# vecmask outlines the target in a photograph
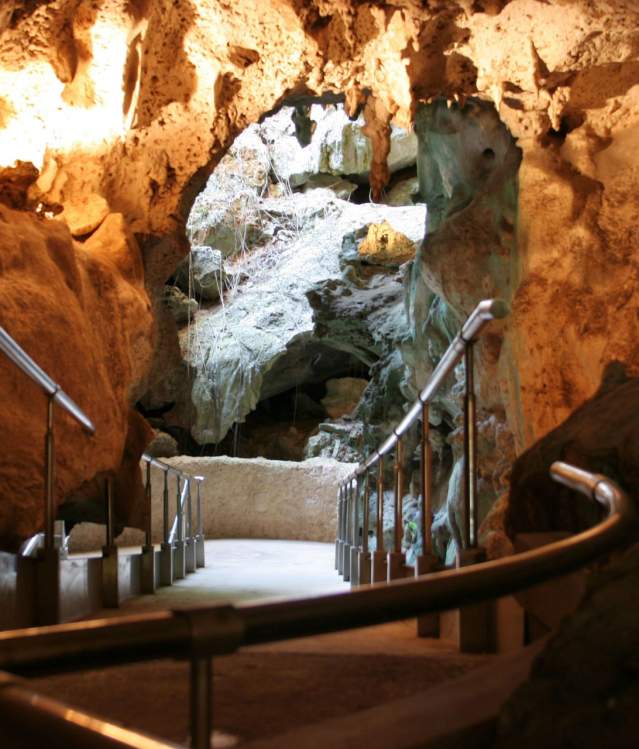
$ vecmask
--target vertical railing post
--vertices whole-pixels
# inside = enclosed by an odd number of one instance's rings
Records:
[[[432,496],[432,448],[430,442],[429,403],[425,401],[422,405],[422,415],[420,441],[420,482],[421,486],[420,505],[420,526],[422,541],[422,553],[416,557],[415,575],[427,574],[434,571],[437,567],[437,559],[433,553],[432,538],[433,501]]]
[[[118,548],[114,542],[114,518],[113,495],[113,476],[106,476],[105,486],[106,543],[102,551],[102,603],[105,608],[119,608],[119,565]]]
[[[338,488],[337,499],[336,528],[335,555],[335,568],[341,575],[340,564],[340,550],[341,536],[342,514],[342,489],[341,484]]]
[[[36,570],[37,604],[36,618],[39,625],[55,624],[59,622],[60,616],[60,554],[55,545],[54,531],[55,519],[55,504],[54,499],[55,477],[55,461],[54,416],[56,390],[48,395],[44,445],[44,547],[39,554]]]
[[[53,551],[55,547],[54,538],[54,523],[55,519],[54,496],[55,468],[54,416],[55,398],[56,392],[48,396],[47,409],[47,415],[45,439],[45,533],[44,544],[45,552],[49,553]]]
[[[142,562],[141,592],[147,594],[154,593],[156,589],[155,562],[155,548],[153,544],[152,533],[152,496],[151,473],[151,462],[146,460],[145,506],[145,543],[142,549]]]
[[[477,533],[478,513],[477,498],[476,431],[476,407],[474,387],[474,341],[468,341],[465,346],[465,386],[464,409],[464,536],[465,548],[472,549],[477,547]]]
[[[464,451],[464,502],[463,533],[464,548],[458,549],[457,566],[467,566],[485,561],[485,551],[478,546],[477,452],[476,431],[476,406],[474,380],[474,341],[465,341]],[[478,604],[461,607],[458,612],[458,646],[461,652],[487,652],[493,648],[493,616],[491,602],[483,602]]]
[[[210,749],[212,745],[211,737],[212,725],[212,658],[205,656],[192,656],[190,664],[190,707],[191,745],[192,749]]]
[[[196,571],[196,554],[195,539],[193,529],[193,514],[191,488],[191,477],[186,477],[186,510],[185,525],[186,529],[185,550],[185,569],[187,573],[192,573]]]
[[[403,505],[404,483],[403,456],[403,442],[401,437],[398,437],[396,445],[394,471],[394,541],[393,550],[388,553],[387,572],[387,577],[388,581],[399,578],[404,576],[404,556],[401,549],[403,533]]]
[[[359,584],[367,584],[371,583],[371,555],[369,549],[368,535],[369,533],[369,514],[370,492],[370,470],[367,468],[364,484],[363,509],[362,543],[358,558],[358,576]]]
[[[351,529],[352,517],[352,481],[350,477],[345,483],[345,529],[343,551],[343,578],[345,582],[350,581],[350,555],[352,531]]]
[[[422,417],[420,435],[420,482],[421,486],[420,505],[420,525],[422,540],[422,553],[416,557],[415,575],[419,576],[433,572],[437,569],[437,560],[433,553],[432,546],[432,517],[433,513],[432,490],[432,448],[430,442],[429,403],[425,401],[422,405]],[[439,637],[439,614],[426,614],[417,618],[417,633],[419,637]]]
[[[383,514],[384,512],[384,457],[380,455],[377,462],[376,513],[376,550],[373,552],[371,562],[372,569],[371,573],[372,583],[385,582],[387,579],[387,563],[384,539]]]
[[[352,526],[352,542],[350,556],[350,578],[351,586],[355,586],[359,584],[359,570],[358,568],[359,554],[361,550],[360,539],[359,507],[360,489],[360,478],[358,474],[351,482],[353,487]]]
[[[184,517],[181,496],[181,474],[176,472],[176,538],[174,544],[174,579],[183,579],[186,575],[186,564],[184,534]]]
[[[344,575],[344,565],[347,525],[347,515],[346,486],[343,482],[340,487],[341,524],[340,525],[340,537],[338,563],[338,571],[340,575]]]
[[[163,532],[160,555],[160,585],[172,585],[173,581],[173,565],[174,547],[170,540],[169,535],[170,531],[169,516],[170,511],[169,504],[168,467],[163,467]]]
[[[201,484],[204,480],[204,476],[194,476],[196,483],[196,496],[197,518],[197,532],[195,540],[196,548],[196,566],[200,568],[205,567],[206,560],[205,557],[205,538],[203,522],[203,515],[201,493]]]

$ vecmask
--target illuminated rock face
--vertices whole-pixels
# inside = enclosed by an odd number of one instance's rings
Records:
[[[40,175],[19,207],[55,212],[63,208],[74,233],[90,232],[106,211],[122,214],[127,230],[135,233],[144,251],[147,286],[154,291],[166,280],[186,251],[184,224],[193,199],[237,133],[286,100],[292,103],[343,93],[348,114],[362,110],[374,152],[371,183],[376,194],[386,183],[390,126],[411,127],[416,105],[434,97],[477,96],[492,102],[522,151],[511,258],[503,264],[513,313],[493,350],[499,362],[489,368],[520,451],[552,428],[595,391],[605,365],[616,357],[634,373],[639,369],[636,200],[639,165],[639,67],[635,37],[639,10],[633,3],[575,0],[451,1],[435,12],[409,0],[387,5],[340,0],[237,2],[230,6],[203,0],[112,0],[102,3],[12,1],[0,9],[0,168],[20,160],[35,165]],[[46,341],[65,340],[65,349],[92,350],[93,361],[128,362],[107,388],[102,412],[113,434],[111,453],[88,456],[76,475],[84,477],[117,464],[115,444],[123,444],[130,387],[144,378],[151,329],[148,313],[123,314],[144,299],[141,284],[111,305],[96,297],[82,300],[83,326],[97,313],[123,322],[107,332],[120,341],[108,355],[79,324],[69,326],[66,294],[50,296]],[[447,289],[457,313],[468,304],[463,281],[484,265],[469,241],[463,257],[446,263],[446,246],[440,248]],[[33,225],[41,244],[60,242],[61,229],[25,216],[14,219],[3,240],[22,264],[31,245],[15,243],[16,229]],[[33,296],[24,292],[20,317],[25,348],[43,354],[42,318]],[[30,413],[18,413],[12,444],[39,441],[29,429]],[[20,271],[29,290],[47,276],[31,255]],[[103,288],[121,288],[119,272],[104,265]],[[9,194],[10,175],[0,175],[0,195]],[[75,258],[85,252],[64,234]],[[3,374],[2,392],[10,390],[13,375]],[[88,378],[78,375],[81,405]],[[25,532],[37,522],[11,521]],[[0,321],[11,329],[7,310]],[[62,469],[60,491],[68,490]],[[90,217],[77,212],[86,203]]]
[[[140,488],[136,471],[139,453],[149,438],[149,427],[127,405],[134,396],[133,385],[141,380],[151,353],[152,320],[149,300],[144,289],[142,262],[137,244],[118,215],[110,215],[95,234],[83,245],[74,242],[64,224],[0,207],[0,317],[5,328],[74,400],[97,426],[96,435],[90,438],[62,409],[56,408],[56,502],[72,492],[85,499],[95,499],[100,486],[86,484],[97,474],[118,469],[118,518],[140,523],[141,517],[135,515],[136,490]],[[0,509],[0,547],[14,549],[20,539],[33,534],[42,525],[44,508],[43,471],[46,397],[33,382],[2,355],[0,365],[3,428],[0,438],[0,474],[4,488]]]

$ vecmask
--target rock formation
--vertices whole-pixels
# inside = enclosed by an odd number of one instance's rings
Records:
[[[636,187],[639,78],[635,34],[639,11],[632,3],[603,0],[517,0],[492,2],[461,0],[427,8],[410,0],[387,3],[319,0],[301,4],[292,2],[236,3],[231,7],[197,0],[79,4],[74,0],[11,1],[0,12],[0,197],[24,214],[19,221],[36,222],[36,215],[58,217],[38,224],[43,240],[58,241],[62,220],[77,239],[72,254],[80,256],[92,230],[112,233],[108,217],[116,213],[140,245],[156,321],[156,363],[177,350],[173,321],[161,312],[159,297],[187,251],[186,220],[195,197],[240,130],[287,103],[299,108],[299,135],[313,101],[344,102],[345,113],[355,121],[361,114],[372,145],[370,184],[379,198],[390,175],[387,163],[393,126],[410,129],[419,106],[434,99],[434,111],[450,106],[450,120],[492,117],[496,134],[505,124],[522,155],[515,188],[511,169],[506,180],[471,194],[464,190],[501,158],[493,145],[484,146],[481,159],[461,166],[477,171],[440,182],[450,212],[431,243],[433,264],[421,270],[448,304],[446,319],[455,323],[477,297],[499,292],[511,298],[513,313],[502,331],[488,340],[478,363],[483,397],[494,415],[499,408],[520,452],[554,427],[595,392],[606,364],[617,358],[637,374],[637,278]],[[122,446],[127,428],[123,414],[144,389],[165,387],[148,368],[152,335],[146,312],[125,317],[121,340],[138,342],[121,355],[129,362],[101,428]],[[61,295],[48,318],[50,341],[63,339],[69,348],[80,347]],[[37,305],[27,294],[21,344],[36,354],[43,352]],[[108,458],[87,463],[81,477],[118,466],[118,451],[113,449]],[[19,425],[4,438],[13,445],[29,442],[32,432]],[[39,521],[23,512],[10,523],[28,533]],[[118,287],[119,270],[105,271],[104,288]],[[451,139],[451,163],[459,163],[461,140]],[[28,423],[31,404],[18,407],[18,423]],[[9,239],[10,246],[22,257],[28,248]],[[108,307],[116,320],[128,303]],[[71,395],[82,403],[84,380]],[[415,362],[415,372],[427,372],[429,363]],[[422,299],[424,319],[432,299]],[[475,236],[483,216],[486,232]],[[486,103],[465,105],[470,96]],[[28,481],[36,487],[37,469]]]
[[[121,216],[111,213],[85,243],[75,243],[63,222],[0,207],[0,317],[5,328],[75,401],[98,427],[95,436],[89,436],[59,407],[55,413],[56,459],[55,496],[57,504],[73,492],[77,498],[99,500],[101,489],[94,477],[118,469],[117,515],[120,522],[139,523],[141,519],[135,499],[142,492],[137,460],[152,432],[142,418],[130,408],[150,362],[152,346],[152,321],[150,303],[144,287],[142,260],[138,246]],[[46,395],[4,356],[0,357],[5,442],[0,470],[7,491],[0,507],[0,545],[11,550],[42,526],[44,514],[44,437],[46,425]]]

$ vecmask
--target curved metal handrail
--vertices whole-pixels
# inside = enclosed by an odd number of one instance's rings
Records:
[[[463,357],[465,365],[464,425],[464,464],[463,553],[468,561],[479,556],[478,543],[479,513],[477,492],[476,407],[474,387],[474,343],[487,324],[508,314],[510,307],[501,299],[486,299],[476,306],[446,350],[413,404],[385,441],[352,471],[341,484],[338,496],[337,529],[335,545],[335,567],[352,585],[394,579],[403,575],[405,558],[402,551],[403,501],[405,490],[404,442],[408,430],[420,419],[421,425],[419,441],[421,445],[420,476],[421,492],[419,498],[421,524],[422,554],[415,559],[416,574],[423,574],[435,566],[431,537],[432,515],[432,463],[429,430],[429,408],[436,391]],[[392,550],[386,555],[383,540],[384,490],[384,456],[395,449],[394,474],[394,529]],[[376,552],[370,553],[368,543],[369,517],[370,471],[377,463],[376,511]],[[365,494],[363,498],[363,524],[359,522],[360,485],[365,483]]]
[[[29,674],[88,668],[179,656],[191,658],[191,735],[198,738],[192,745],[198,748],[208,746],[211,727],[211,685],[210,660],[213,656],[227,654],[243,646],[374,625],[427,613],[446,610],[512,593],[579,568],[631,539],[639,527],[639,509],[616,484],[604,476],[587,472],[564,463],[554,463],[551,469],[552,478],[584,494],[607,509],[608,517],[595,527],[571,537],[537,549],[494,561],[364,588],[355,591],[275,603],[213,606],[205,609],[160,612],[0,633],[0,668],[16,673]],[[86,728],[87,746],[91,745],[91,730]],[[4,697],[0,688],[0,706]]]
[[[95,427],[92,421],[68,395],[19,345],[7,332],[4,328],[0,326],[0,350],[20,369],[43,389],[45,393],[61,406],[82,425],[85,430],[91,434],[95,433]]]
[[[152,456],[147,453],[142,453],[141,460],[167,473],[172,473],[180,478],[198,481],[203,481],[204,477],[202,476],[194,475],[179,469],[159,459]]]
[[[188,652],[194,638],[201,636],[206,642],[206,652],[211,656],[227,652],[232,641],[234,647],[372,625],[431,612],[451,609],[482,600],[499,597],[580,568],[631,539],[639,527],[639,508],[618,485],[606,477],[558,462],[551,467],[552,478],[581,492],[602,506],[609,514],[597,526],[540,548],[472,566],[452,569],[333,594],[270,603],[215,606],[196,611],[208,624],[194,628],[188,625],[189,611],[167,611],[4,632],[0,632],[0,669],[20,673],[46,673],[69,668],[82,668],[171,656],[178,652]]]
[[[455,367],[463,356],[467,344],[473,342],[487,324],[493,320],[505,318],[510,313],[507,303],[499,299],[482,300],[466,320],[460,332],[456,335],[430,376],[428,381],[411,407],[386,440],[351,474],[350,479],[363,474],[394,447],[398,441],[418,419],[422,412],[422,406],[431,401],[434,395],[446,377]]]

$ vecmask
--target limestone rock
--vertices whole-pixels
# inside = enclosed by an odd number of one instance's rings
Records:
[[[321,401],[329,416],[334,419],[350,413],[354,410],[369,382],[360,378],[348,378],[330,379],[326,381],[327,394]]]
[[[267,188],[270,163],[270,156],[257,131],[257,125],[244,131],[236,140],[209,179],[205,188],[198,196],[189,215],[187,231],[192,246],[207,246],[221,252],[225,256],[231,255],[262,239],[261,218],[257,208],[259,198]]]
[[[263,198],[258,205],[265,218],[263,231],[274,238],[265,247],[256,249],[237,261],[235,267],[245,270],[249,279],[227,298],[223,307],[200,312],[190,331],[182,335],[182,350],[195,376],[191,397],[197,413],[192,434],[200,443],[219,442],[233,423],[242,421],[259,401],[306,381],[321,381],[341,371],[353,355],[368,363],[371,355],[363,347],[343,342],[335,347],[331,339],[317,332],[312,309],[305,295],[316,285],[332,279],[339,285],[343,238],[355,230],[386,219],[400,232],[419,241],[425,207],[399,208],[367,205],[359,206],[338,199],[328,190],[318,189],[307,193],[296,193],[285,199]],[[356,318],[363,300],[378,314],[371,317],[369,337],[382,339],[391,322],[378,285],[365,291],[348,313]],[[342,355],[326,357],[327,348],[336,348]],[[343,309],[347,308],[348,300],[344,298]]]
[[[225,457],[202,457],[179,456],[166,461],[181,470],[205,477],[201,487],[205,534],[207,538],[278,538],[333,542],[335,537],[337,487],[354,466],[320,458],[298,462],[265,460],[261,458],[248,460]],[[162,476],[156,471],[152,473],[154,505],[154,537],[160,541],[162,531],[161,520]]]
[[[397,182],[386,194],[382,202],[391,205],[411,205],[420,200],[419,193],[419,185],[417,177],[413,177]]]
[[[145,453],[156,458],[165,458],[174,457],[179,454],[177,442],[173,436],[165,432],[157,430],[152,440],[145,449]]]
[[[196,300],[188,297],[181,289],[176,286],[166,286],[163,295],[162,300],[164,304],[169,310],[174,319],[177,324],[182,324],[192,319],[199,306]]]
[[[371,143],[364,133],[364,120],[360,117],[355,122],[349,119],[342,105],[324,108],[315,104],[311,109],[311,118],[316,124],[311,141],[306,147],[302,147],[295,136],[291,118],[291,108],[285,108],[262,124],[263,139],[269,144],[272,161],[272,169],[276,178],[294,188],[305,184],[315,175],[321,174],[338,176],[350,175],[366,181],[371,168],[373,152]],[[415,134],[394,127],[391,136],[391,148],[388,160],[389,171],[393,172],[416,164],[417,142]]]
[[[358,246],[358,253],[370,262],[380,265],[392,264],[399,265],[413,259],[415,255],[415,243],[402,234],[396,231],[386,222],[369,226],[367,236]]]
[[[152,321],[149,301],[144,285],[141,254],[134,238],[127,231],[121,216],[111,215],[85,244],[76,244],[63,222],[51,221],[0,207],[0,254],[3,269],[0,275],[0,318],[3,326],[44,370],[65,389],[96,425],[96,434],[90,438],[60,408],[56,408],[56,466],[55,503],[60,506],[68,495],[107,471],[118,473],[125,455],[137,452],[136,465],[149,433],[143,419],[131,421],[129,402],[149,365]],[[0,476],[12,499],[0,503],[0,547],[15,550],[21,541],[42,528],[44,509],[42,499],[42,439],[47,401],[37,386],[4,357],[0,357],[1,396],[6,419],[1,453],[12,458],[0,466]],[[137,521],[136,493],[140,477],[133,474],[132,480],[123,480],[118,517]],[[37,314],[24,314],[25,299]]]
[[[218,301],[224,292],[225,276],[222,252],[206,246],[192,246],[189,254],[176,270],[176,280],[179,287],[185,294],[191,292],[191,296],[197,296],[208,301]]]
[[[553,481],[549,474],[550,465],[557,460],[563,460],[596,473],[602,473],[619,482],[632,496],[636,496],[639,477],[639,455],[637,449],[635,407],[639,394],[639,378],[627,378],[623,367],[617,364],[609,366],[601,386],[595,395],[580,407],[564,422],[521,455],[514,464],[511,478],[509,503],[506,518],[509,533],[561,530],[578,531],[591,526],[601,514],[598,508],[588,499]]]
[[[304,192],[320,188],[330,189],[337,197],[343,200],[349,200],[353,192],[357,189],[357,185],[353,182],[332,175],[321,174],[309,176],[302,188]]]
[[[73,237],[81,237],[90,233],[99,226],[109,213],[109,207],[108,203],[102,195],[96,194],[91,194],[77,199],[72,202],[65,203],[63,211],[56,218],[65,222]]]
[[[518,688],[503,707],[498,724],[496,748],[505,749],[513,745],[526,749],[542,746],[557,749],[571,744],[591,748],[609,746],[630,749],[634,746],[639,724],[636,706],[639,695],[636,652],[639,645],[639,609],[630,603],[639,584],[639,550],[636,545],[605,568],[591,576],[586,594],[576,612],[564,620],[533,664],[529,680]]]

